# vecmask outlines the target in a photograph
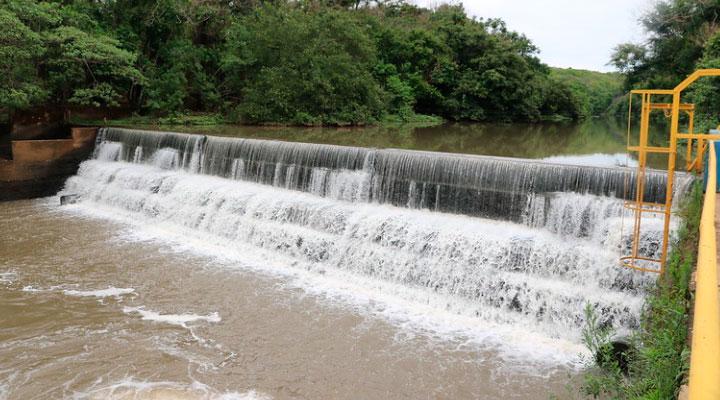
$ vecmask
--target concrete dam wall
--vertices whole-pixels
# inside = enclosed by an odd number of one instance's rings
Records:
[[[47,196],[54,194],[60,189],[67,178],[75,174],[80,163],[91,155],[94,147],[97,132],[97,128],[71,128],[70,138],[62,139],[49,139],[11,140],[9,144],[9,151],[5,158],[0,157],[0,201]]]

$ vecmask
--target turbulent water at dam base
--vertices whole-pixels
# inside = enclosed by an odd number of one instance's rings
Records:
[[[379,149],[105,128],[100,131],[92,158],[84,162],[57,197],[0,204],[1,232],[12,240],[0,241],[0,399],[45,398],[547,398],[550,392],[560,395],[590,356],[580,342],[586,303],[622,337],[637,328],[645,294],[655,277],[618,266],[618,257],[630,247],[631,216],[622,204],[634,191],[634,169],[566,165],[530,160],[389,149]],[[649,214],[644,219],[640,250],[647,257],[658,257],[663,219]],[[666,193],[664,172],[649,171],[645,186],[645,201],[663,201]],[[673,194],[677,204],[692,182],[692,176],[680,174]],[[75,203],[60,207],[60,194]]]

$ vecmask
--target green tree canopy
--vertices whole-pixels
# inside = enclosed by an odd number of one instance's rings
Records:
[[[501,20],[469,18],[461,5],[442,5],[433,11],[401,1],[373,3],[358,1],[284,1],[175,0],[87,1],[0,0],[0,20],[9,28],[0,34],[0,64],[6,73],[0,78],[0,108],[7,111],[45,104],[64,108],[74,105],[95,107],[122,105],[137,113],[161,115],[189,112],[215,112],[239,121],[256,123],[333,124],[363,124],[386,119],[404,121],[413,120],[418,114],[433,115],[453,120],[488,121],[536,121],[549,115],[575,119],[589,114],[581,97],[562,79],[552,78],[549,68],[537,59],[538,49],[524,35],[509,30]]]
[[[259,8],[255,14],[244,17],[230,27],[228,34],[230,38],[224,64],[224,69],[231,92],[241,95],[237,110],[243,120],[251,122],[276,121],[281,122],[347,124],[377,120],[381,116],[384,103],[384,94],[371,72],[375,62],[375,49],[366,28],[356,23],[349,14],[329,9],[312,12],[289,6]]]
[[[143,78],[135,66],[136,58],[134,54],[121,48],[119,41],[101,30],[95,20],[82,9],[73,4],[64,5],[60,3],[25,0],[3,0],[0,16],[5,28],[0,34],[0,62],[5,73],[0,78],[0,108],[10,111],[27,108],[47,101],[63,107],[70,103],[97,106],[103,105],[116,106],[124,98],[130,86],[141,82]]]
[[[10,9],[0,9],[0,24],[4,27],[0,32],[0,68],[2,72],[0,79],[0,109],[10,110],[27,108],[45,99],[48,94],[44,87],[43,83],[36,72],[36,64],[41,58],[45,52],[45,44],[41,35],[34,31],[28,26]]]

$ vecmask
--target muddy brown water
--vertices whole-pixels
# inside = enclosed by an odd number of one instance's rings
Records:
[[[214,258],[212,249],[204,254],[149,236],[139,235],[134,225],[58,206],[57,197],[37,200],[0,203],[0,399],[108,398],[377,399],[547,399],[553,394],[566,398],[568,382],[579,373],[575,367],[509,357],[490,346],[484,346],[461,336],[446,336],[389,319],[367,307],[304,290],[292,281],[297,278],[262,272],[250,263]]]

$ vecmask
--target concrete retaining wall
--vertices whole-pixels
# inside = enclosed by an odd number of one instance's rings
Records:
[[[86,159],[93,151],[97,128],[72,128],[70,139],[38,140],[12,140],[12,160],[0,160],[0,200],[12,200],[53,195],[61,189],[66,179],[76,173],[79,163]]]
[[[76,127],[71,129],[71,135],[73,143],[76,148],[81,148],[87,146],[94,146],[98,130],[97,128],[91,127]]]
[[[59,139],[55,140],[34,140],[12,141],[12,153],[14,162],[23,164],[30,163],[45,162],[60,159],[69,155],[76,149],[73,139]]]

